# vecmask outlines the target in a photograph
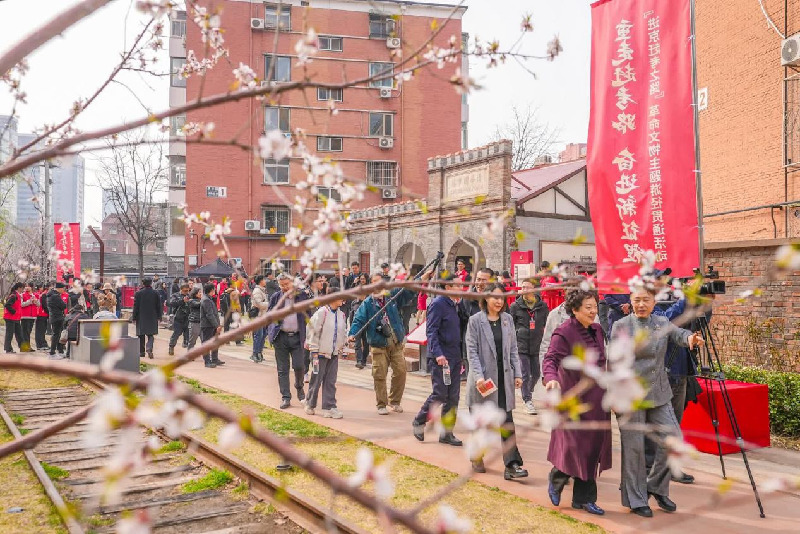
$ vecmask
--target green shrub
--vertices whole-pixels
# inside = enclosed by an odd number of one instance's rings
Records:
[[[728,365],[725,370],[728,379],[751,383],[766,384],[769,389],[769,407],[771,426],[771,432],[776,435],[790,437],[800,437],[800,373],[773,371],[756,368]]]

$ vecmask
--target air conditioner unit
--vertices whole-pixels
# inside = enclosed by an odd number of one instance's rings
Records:
[[[782,66],[796,66],[800,65],[800,34],[795,34],[783,40],[781,51],[781,62]]]
[[[386,44],[388,49],[398,49],[401,47],[402,43],[401,39],[396,37],[390,37],[389,39],[388,37]]]
[[[245,222],[245,230],[248,231],[256,231],[260,230],[261,225],[261,221],[257,220],[248,220],[246,221]]]
[[[264,19],[258,18],[251,18],[251,29],[264,29],[265,27],[265,23]]]
[[[272,80],[265,80],[260,82],[261,87],[265,87],[266,86],[270,87],[274,87],[278,85],[279,83],[278,81]]]
[[[392,96],[392,89],[390,88],[380,88],[379,90],[379,94],[380,98],[385,99],[391,98]]]
[[[230,264],[235,267],[241,267],[242,265],[242,258],[238,257],[236,258],[230,258]]]
[[[384,188],[381,193],[382,195],[382,199],[396,199],[397,197],[397,189],[395,188]]]
[[[379,147],[383,149],[388,149],[393,148],[394,144],[394,139],[390,137],[381,137],[379,140]]]

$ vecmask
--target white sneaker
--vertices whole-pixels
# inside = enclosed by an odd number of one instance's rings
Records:
[[[389,412],[386,407],[381,407],[377,409],[377,413],[380,415],[388,415],[389,413]]]
[[[315,409],[311,407],[306,404],[304,410],[306,414],[310,415],[314,415],[315,413]]]
[[[527,414],[532,415],[538,415],[538,413],[534,405],[532,400],[525,402],[525,410]]]
[[[403,413],[403,409],[401,405],[397,404],[394,404],[389,407],[393,412],[398,413]]]
[[[343,415],[337,408],[333,408],[329,410],[322,410],[321,413],[322,417],[325,418],[342,419]]]

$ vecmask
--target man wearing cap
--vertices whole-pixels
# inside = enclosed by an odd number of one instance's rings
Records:
[[[53,358],[58,350],[59,358],[63,358],[65,349],[64,345],[60,343],[61,332],[64,327],[65,313],[67,305],[63,298],[66,291],[66,284],[62,282],[56,282],[55,287],[47,293],[47,308],[52,334],[49,354]]]
[[[131,321],[136,323],[136,329],[140,344],[140,358],[145,357],[145,352],[150,359],[154,358],[153,352],[154,336],[158,334],[158,324],[162,317],[163,309],[160,296],[152,287],[152,280],[146,277],[142,282],[143,287],[134,294],[134,303]]]
[[[390,273],[390,264],[385,262],[381,264],[382,275],[385,279],[389,280],[391,278]]]

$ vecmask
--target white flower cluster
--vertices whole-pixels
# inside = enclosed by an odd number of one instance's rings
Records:
[[[200,28],[202,42],[208,45],[212,52],[210,57],[199,59],[193,50],[188,51],[186,57],[186,62],[179,72],[180,77],[187,78],[196,74],[203,75],[208,70],[212,69],[222,57],[228,56],[229,52],[224,46],[224,40],[221,27],[221,17],[217,14],[212,14],[204,7],[196,5],[193,9],[193,21]]]
[[[258,79],[254,70],[247,65],[240,62],[239,67],[233,70],[233,74],[239,87],[252,89],[258,86]]]
[[[319,50],[320,45],[318,36],[313,28],[310,28],[297,42],[295,46],[295,52],[298,58],[297,66],[302,66],[306,65],[312,61],[311,56],[315,55]]]

